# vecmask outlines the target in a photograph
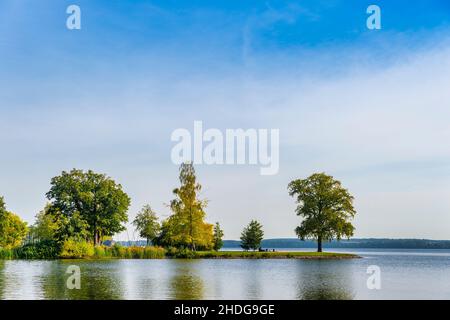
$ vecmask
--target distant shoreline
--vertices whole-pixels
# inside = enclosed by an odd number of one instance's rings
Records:
[[[450,249],[450,240],[439,240],[417,239],[394,239],[372,238],[362,239],[354,238],[356,239],[326,242],[323,243],[323,249]],[[293,238],[281,238],[277,239],[266,239],[262,241],[261,248],[276,249],[300,249],[311,248],[316,249],[318,244],[314,241],[303,241]],[[223,249],[227,249],[240,248],[240,242],[236,240],[224,240],[224,244]]]
[[[324,242],[322,247],[325,249],[450,249],[450,240],[409,239],[368,238],[352,238],[354,239],[347,240]],[[276,238],[272,239],[266,239],[262,241],[261,246],[264,249],[317,249],[317,242],[309,240],[304,241],[294,238]],[[233,249],[241,249],[239,240],[223,240],[224,244],[222,250]],[[116,242],[124,246],[146,246],[146,241],[118,241]]]

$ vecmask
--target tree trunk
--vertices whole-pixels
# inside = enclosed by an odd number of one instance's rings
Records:
[[[195,246],[195,241],[193,237],[193,220],[192,207],[190,207],[189,212],[189,235],[191,239],[191,250],[196,251]]]
[[[320,235],[318,238],[318,248],[317,252],[322,252],[322,238]]]
[[[98,231],[95,231],[94,234],[94,246],[100,245],[99,244],[100,240],[100,236]]]

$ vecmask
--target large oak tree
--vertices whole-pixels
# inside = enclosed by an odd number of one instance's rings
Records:
[[[296,211],[297,215],[303,218],[301,225],[297,227],[295,231],[300,239],[313,239],[318,241],[318,252],[322,252],[322,241],[330,241],[335,238],[339,240],[343,237],[351,237],[354,231],[354,227],[349,221],[356,213],[353,204],[353,198],[348,191],[341,184],[341,183],[325,173],[316,173],[305,179],[300,179],[290,182],[288,186],[289,194],[296,198],[297,206]]]
[[[51,181],[51,188],[46,197],[51,201],[52,212],[61,215],[62,220],[66,221],[62,227],[73,226],[73,228],[66,228],[68,233],[85,234],[92,239],[94,245],[100,244],[103,237],[108,237],[125,230],[124,223],[128,221],[127,213],[130,203],[130,199],[126,193],[122,190],[122,186],[104,174],[99,174],[90,170],[86,172],[75,169],[69,172],[63,171],[61,175],[53,178]]]

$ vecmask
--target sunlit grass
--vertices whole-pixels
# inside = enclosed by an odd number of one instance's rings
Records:
[[[356,258],[359,256],[352,254],[343,253],[323,252],[280,252],[276,251],[274,252],[232,251],[203,251],[199,252],[195,252],[195,258],[221,258],[225,259],[240,258],[271,259],[315,259],[334,259]]]

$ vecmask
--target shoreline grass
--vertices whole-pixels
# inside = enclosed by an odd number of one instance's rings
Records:
[[[320,252],[268,251],[270,252],[248,251],[192,251],[185,249],[154,247],[120,247],[116,246],[112,247],[92,247],[66,246],[59,256],[53,252],[49,255],[41,253],[28,253],[28,250],[0,249],[0,260],[62,260],[79,259],[90,260],[113,259],[217,259],[309,259],[313,260],[328,259],[348,259],[361,258],[357,255],[348,253]]]
[[[151,257],[149,256],[146,257],[134,255],[112,256],[97,256],[97,255],[81,258],[76,258],[74,259],[89,260],[130,260],[145,259],[143,260],[160,259],[188,260],[215,259],[231,260],[238,259],[253,259],[257,260],[288,259],[319,260],[334,260],[353,259],[362,258],[355,254],[324,252],[320,253],[316,252],[267,252],[223,251],[215,252],[217,251],[195,251],[197,252],[181,253],[174,255],[165,254]],[[74,258],[58,258],[61,260],[69,260]]]

